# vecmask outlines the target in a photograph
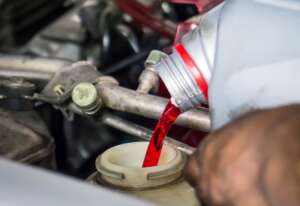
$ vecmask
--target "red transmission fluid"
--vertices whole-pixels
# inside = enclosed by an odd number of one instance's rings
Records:
[[[157,166],[159,161],[160,156],[162,147],[163,145],[163,141],[172,125],[176,120],[177,118],[181,113],[180,109],[169,100],[161,117],[157,123],[149,143],[143,164],[143,167],[150,167]]]

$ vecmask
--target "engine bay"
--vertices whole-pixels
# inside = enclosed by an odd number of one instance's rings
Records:
[[[264,181],[248,182],[258,161],[273,144],[266,144],[260,139],[243,145],[241,138],[252,139],[246,131],[257,134],[252,138],[262,135],[255,128],[266,127],[275,131],[278,127],[271,124],[275,116],[270,115],[270,121],[266,118],[274,108],[282,112],[280,107],[298,104],[300,100],[297,94],[298,84],[297,76],[300,63],[298,39],[299,2],[292,0],[283,1],[277,0],[113,0],[21,0],[17,1],[0,0],[0,91],[0,186],[0,198],[9,205],[31,205],[29,197],[33,197],[35,205],[135,205],[201,205],[203,200],[215,206],[210,198],[217,202],[226,196],[228,187],[244,192]],[[247,165],[238,166],[230,174],[223,171],[223,166],[238,164],[249,149],[262,150],[249,156],[250,160]],[[227,187],[216,183],[222,179],[229,178]],[[249,130],[243,123],[249,118]],[[250,121],[257,114],[259,122]],[[225,197],[222,205],[231,203]],[[279,161],[281,170],[286,161]],[[278,147],[289,143],[279,141]],[[235,160],[226,160],[227,154]],[[211,193],[207,196],[203,195],[205,190]],[[266,158],[272,159],[273,155],[268,154]],[[292,131],[292,122],[287,128]],[[280,157],[293,158],[285,154]],[[189,168],[193,160],[195,165]],[[276,172],[280,169],[270,169]]]
[[[169,97],[167,90],[161,82],[154,88],[146,92],[160,97],[156,98],[144,93],[135,92],[139,84],[139,77],[144,69],[146,60],[150,51],[166,49],[172,45],[175,37],[188,31],[197,21],[198,10],[195,5],[153,1],[103,1],[99,0],[77,1],[50,1],[34,0],[29,7],[26,1],[11,2],[7,1],[0,2],[3,11],[0,66],[1,70],[1,104],[3,123],[0,131],[8,131],[2,133],[0,152],[3,157],[30,164],[41,165],[61,173],[84,179],[95,170],[94,162],[96,157],[108,148],[118,144],[150,138],[151,129],[143,130],[143,127],[153,128],[155,122],[165,103],[163,97]],[[203,137],[209,126],[209,121],[204,107],[199,119],[189,120],[189,114],[178,124],[185,126],[194,121],[190,127],[196,130],[192,130],[181,127],[175,128],[177,135],[169,141],[183,141],[189,147],[194,147],[201,141],[194,135],[198,129],[204,129],[200,133]],[[87,109],[75,107],[72,91],[76,85],[83,82],[89,82],[91,86],[97,88],[97,105]],[[176,27],[181,21],[184,29],[176,32]],[[149,108],[148,101],[154,102],[157,108]],[[203,125],[196,125],[200,121]],[[103,84],[108,86],[96,86]]]

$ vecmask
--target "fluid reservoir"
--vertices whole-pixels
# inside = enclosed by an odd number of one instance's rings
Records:
[[[202,16],[198,27],[183,37],[181,41],[174,45],[173,52],[155,67],[172,96],[183,111],[193,108],[204,102],[209,104],[212,120],[212,128],[216,129],[245,113],[257,109],[275,107],[290,104],[300,103],[300,96],[298,90],[300,86],[300,43],[299,39],[300,29],[300,2],[296,0],[228,0]]]
[[[191,206],[195,206],[199,205],[193,189],[183,178],[182,171],[187,158],[185,155],[170,145],[164,144],[158,166],[142,168],[143,161],[148,144],[148,142],[133,142],[135,143],[130,143],[119,145],[109,149],[99,156],[96,161],[96,172],[88,178],[88,181],[94,184],[106,187],[119,192],[134,196],[141,199],[155,203],[158,205],[165,205],[180,206],[184,205]]]

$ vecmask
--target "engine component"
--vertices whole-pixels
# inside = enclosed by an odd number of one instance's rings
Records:
[[[154,119],[158,119],[162,113],[166,105],[168,100],[164,98],[158,97],[153,95],[143,94],[109,83],[99,83],[97,86],[104,106],[119,111],[127,112]],[[176,122],[176,124],[190,128],[193,128],[199,130],[206,131],[210,131],[210,120],[208,112],[205,108],[198,109],[189,111],[180,115]]]
[[[101,100],[98,96],[97,90],[96,89],[94,85],[90,83],[78,83],[74,88],[72,92],[72,100],[75,104],[77,106],[86,114],[89,115],[95,114],[100,108],[101,104]]]
[[[150,92],[153,89],[157,91],[158,90],[159,82],[159,78],[157,73],[153,67],[156,64],[164,57],[167,55],[162,52],[158,51],[155,50],[151,52],[145,62],[145,68],[141,74],[139,78],[139,84],[137,90],[138,92],[143,93],[145,94]]]
[[[6,111],[2,109],[0,111],[0,155],[6,158],[17,161],[30,164],[37,165],[48,168],[55,168],[54,142],[52,138],[49,134],[48,130],[44,122],[36,112],[32,111],[20,112]]]
[[[5,55],[1,54],[0,57],[0,74],[1,78],[8,79],[15,78],[34,83],[37,88],[37,91],[39,91],[45,87],[45,86],[56,72],[60,69],[72,63],[66,60],[45,58],[17,55]]]
[[[22,47],[22,53],[29,54],[35,56],[49,58],[68,59],[66,60],[77,61],[82,60],[82,48],[87,38],[86,30],[82,25],[82,21],[79,14],[82,7],[83,7],[82,2],[86,1],[78,0],[74,6],[60,17],[32,38],[27,44]]]
[[[119,132],[108,127],[104,123],[94,122],[96,115],[91,118],[87,117],[87,113],[96,112],[102,99],[98,97],[98,102],[89,108],[80,107],[80,103],[76,105],[72,100],[72,92],[74,87],[83,82],[93,83],[99,75],[95,68],[100,72],[106,75],[113,75],[124,88],[137,89],[138,77],[144,68],[144,61],[152,49],[161,49],[171,44],[177,22],[183,21],[197,13],[196,9],[192,6],[187,5],[178,7],[166,2],[162,4],[155,0],[129,1],[134,3],[116,1],[94,0],[56,0],[52,1],[38,0],[21,0],[17,2],[5,0],[0,0],[0,21],[3,28],[0,34],[1,50],[2,54],[14,54],[9,56],[1,55],[0,70],[0,107],[12,110],[37,110],[43,117],[57,144],[57,162],[59,171],[78,177],[84,177],[90,173],[91,166],[90,162],[94,161],[94,155],[115,144],[125,141],[132,141],[132,136],[123,133],[125,139],[119,139]],[[137,120],[147,127],[151,126],[152,120],[133,115],[109,110],[117,115],[134,122]],[[68,70],[73,63],[84,59],[95,66],[82,66]],[[154,77],[156,83],[158,78],[156,74],[150,78]],[[204,110],[205,118],[209,117]],[[142,16],[149,16],[148,20]]]
[[[7,109],[11,110],[20,111],[28,110],[32,110],[34,106],[33,97],[34,94],[36,90],[36,88],[34,84],[30,82],[25,81],[21,79],[9,79],[5,80],[5,79],[0,81],[0,94],[2,95],[0,99],[0,106]]]
[[[149,201],[159,205],[169,205],[180,206],[184,204],[191,205],[199,205],[193,189],[189,186],[182,176],[182,172],[186,161],[186,156],[168,144],[163,145],[162,156],[159,166],[153,167],[143,168],[142,164],[147,144],[146,142],[134,142],[132,143],[122,144],[109,149],[100,155],[98,157],[96,161],[96,172],[88,178],[88,181],[94,184],[107,187],[117,191],[137,197],[141,199]]]
[[[176,26],[173,22],[167,21],[156,16],[152,14],[152,9],[142,4],[135,0],[133,0],[129,3],[121,0],[114,0],[115,2],[122,11],[131,15],[134,20],[135,21],[142,26],[146,26],[152,29],[157,32],[159,32],[163,35],[167,37],[172,38],[175,34],[176,30]]]
[[[142,126],[133,123],[123,119],[115,115],[114,115],[106,113],[101,115],[101,122],[113,128],[117,129],[133,136],[138,137],[143,140],[149,141],[152,135],[153,131]],[[166,137],[164,141],[171,145],[175,147],[180,151],[186,154],[191,155],[195,150],[195,148],[181,142],[169,137]]]
[[[0,35],[0,47],[3,49],[10,50],[15,47],[20,46],[27,42],[31,38],[41,29],[72,7],[74,3],[68,0],[55,0],[51,1],[43,0],[32,0],[29,5],[27,0],[9,1],[11,0],[2,0],[0,3],[0,10],[1,8],[0,17],[1,30]]]
[[[42,100],[56,104],[61,104],[67,100],[71,95],[73,88],[78,84],[82,82],[94,82],[99,75],[96,68],[90,64],[86,62],[76,62],[78,63],[71,64],[56,71],[50,82],[49,82],[43,90],[40,95],[36,95],[36,98]]]
[[[222,0],[168,0],[166,1],[177,3],[181,3],[194,4],[197,8],[200,13],[202,13],[206,12],[222,2],[224,1]]]
[[[158,97],[151,95],[143,94],[118,86],[117,82],[113,78],[104,76],[98,79],[96,86],[104,106],[120,111],[123,111],[157,119],[162,112],[167,102],[165,98]],[[53,64],[49,63],[49,69],[45,65],[43,73],[47,74],[48,81],[52,79],[42,92],[41,95],[36,93],[35,98],[38,100],[42,100],[51,103],[58,104],[62,104],[70,97],[73,87],[80,82],[95,81],[100,74],[90,64],[81,62],[69,65],[64,68],[58,68],[54,69],[53,65],[57,65],[55,60]],[[192,110],[181,115],[175,123],[192,128],[207,131],[210,129],[210,121],[208,113],[205,109]],[[5,66],[1,67],[1,57],[0,60],[0,76],[2,74],[6,75],[10,73],[10,78],[15,77],[26,77],[26,79],[31,79],[38,76],[39,71],[35,72],[27,69],[27,63],[22,69],[22,65],[18,65],[18,73],[12,73],[9,66],[8,70]],[[55,92],[55,86],[62,85],[64,89],[64,94],[58,96]],[[10,58],[4,57],[4,63]],[[81,71],[85,71],[85,75],[81,75]],[[46,77],[42,76],[42,77],[41,81]],[[28,58],[27,61],[31,61]]]

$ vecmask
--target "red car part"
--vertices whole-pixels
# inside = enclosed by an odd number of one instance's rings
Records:
[[[115,4],[125,13],[131,16],[135,22],[140,26],[150,27],[152,30],[160,33],[164,36],[168,38],[174,38],[176,31],[176,25],[175,23],[162,18],[154,14],[154,12],[158,5],[163,1],[173,3],[194,4],[197,8],[200,14],[206,12],[220,3],[224,0],[156,0],[153,4],[149,6],[145,6],[145,5],[135,0],[126,0],[128,1],[120,0],[114,0]]]
[[[173,3],[191,4],[194,4],[197,8],[200,14],[206,12],[216,6],[222,2],[224,1],[222,0],[163,0],[165,1]]]
[[[114,0],[115,4],[125,13],[126,13],[132,17],[135,22],[136,23],[140,26],[148,27],[152,29],[152,30],[160,33],[164,36],[168,38],[174,38],[176,31],[176,24],[172,22],[159,17],[153,14],[154,6],[158,4],[156,3],[152,4],[154,5],[146,6],[140,3],[135,0],[126,0],[128,1],[120,0]]]

